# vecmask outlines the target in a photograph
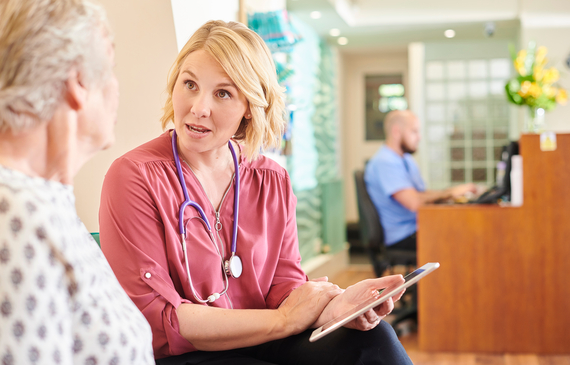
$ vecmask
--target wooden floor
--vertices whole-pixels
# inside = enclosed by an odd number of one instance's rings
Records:
[[[412,361],[416,365],[473,365],[477,364],[494,365],[570,365],[570,355],[564,356],[541,356],[533,354],[515,355],[511,354],[497,355],[465,353],[445,353],[423,352],[418,350],[418,340],[415,332],[400,338],[401,341]],[[357,282],[369,278],[374,278],[375,276],[371,266],[364,264],[351,265],[344,271],[334,277],[330,278],[332,282],[344,288]]]

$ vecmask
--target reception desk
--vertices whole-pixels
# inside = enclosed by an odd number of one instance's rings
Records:
[[[500,207],[496,205],[431,205],[420,208],[418,215],[418,264],[437,260],[442,266],[419,283],[418,294],[419,348],[424,351],[458,351],[465,352],[570,354],[570,134],[558,134],[556,151],[540,151],[540,135],[523,135],[519,141],[520,153],[523,158],[523,178],[524,202],[521,207]]]

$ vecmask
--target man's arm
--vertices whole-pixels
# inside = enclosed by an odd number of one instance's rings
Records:
[[[475,185],[470,183],[455,186],[444,190],[428,190],[421,192],[413,188],[409,188],[401,190],[393,194],[392,197],[406,208],[411,211],[415,212],[423,205],[441,200],[452,198],[456,198],[464,195],[469,192],[475,193],[477,189]]]

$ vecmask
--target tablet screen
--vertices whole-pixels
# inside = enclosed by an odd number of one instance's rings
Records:
[[[439,267],[439,263],[427,263],[404,277],[404,283],[402,284],[386,288],[379,291],[380,296],[372,297],[366,301],[339,316],[313,331],[309,341],[313,342],[347,323],[361,315],[370,309],[377,307],[379,305],[404,289],[412,285],[431,272]]]

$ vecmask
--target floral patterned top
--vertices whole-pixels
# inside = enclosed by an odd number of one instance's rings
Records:
[[[17,364],[83,364],[89,365],[116,364],[154,364],[151,330],[144,317],[120,286],[101,251],[77,215],[72,187],[48,180],[28,176],[0,165],[0,363],[4,365]]]

